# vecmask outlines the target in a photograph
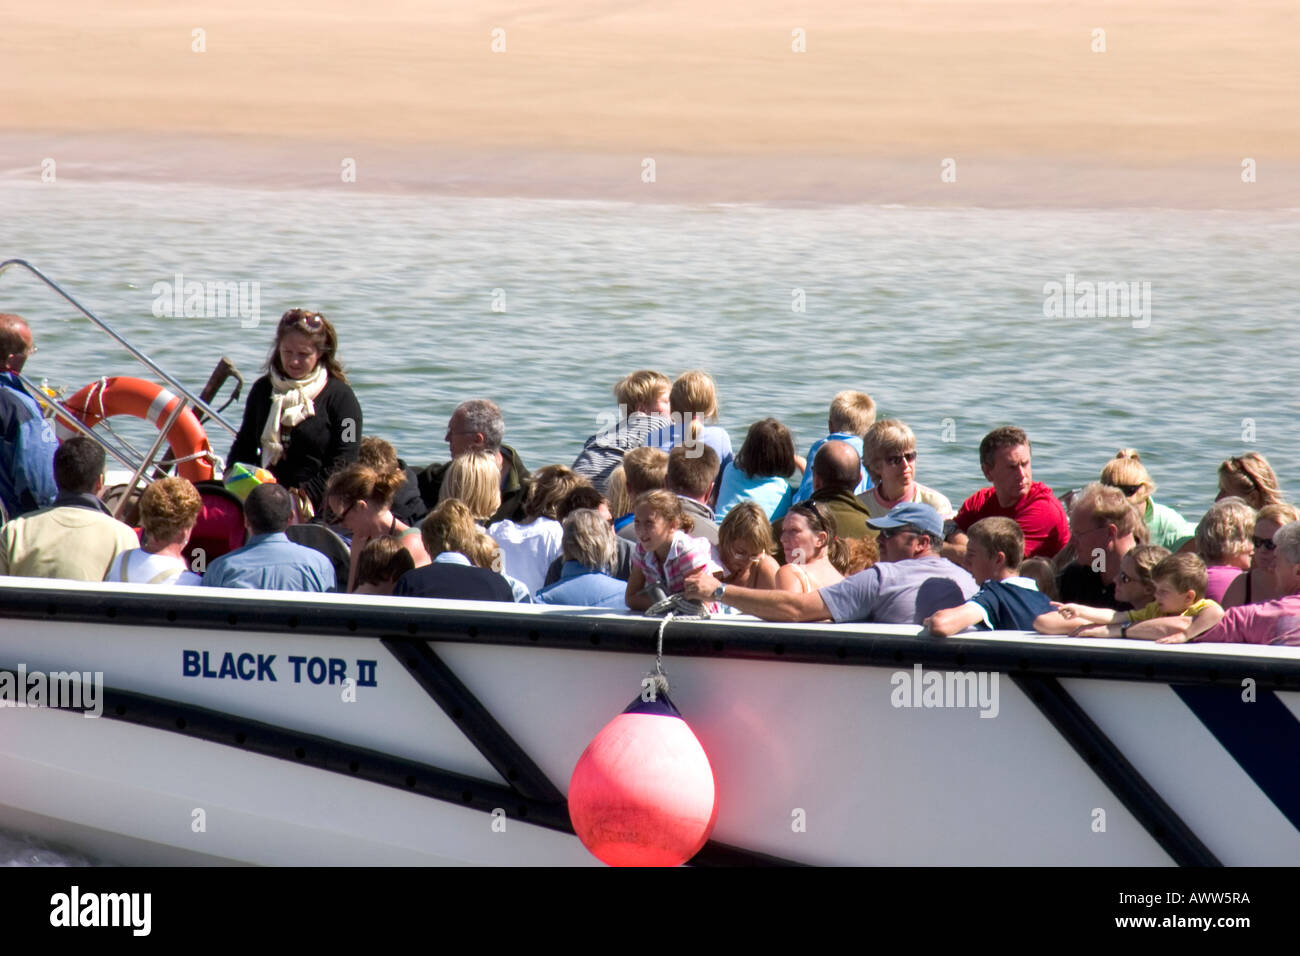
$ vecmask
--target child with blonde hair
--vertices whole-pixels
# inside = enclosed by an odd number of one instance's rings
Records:
[[[671,422],[667,427],[650,436],[646,444],[668,451],[680,444],[692,449],[697,441],[707,445],[718,454],[721,471],[734,456],[729,434],[716,424],[719,408],[715,381],[708,373],[698,369],[684,372],[673,382],[669,396]]]
[[[772,554],[774,543],[771,525],[761,507],[753,502],[743,502],[731,510],[718,528],[718,549],[725,572],[721,577],[722,582],[749,588],[775,588],[779,566]]]
[[[861,458],[864,452],[863,439],[876,420],[876,407],[873,399],[864,392],[845,390],[836,394],[831,402],[828,418],[828,435],[814,442],[808,452],[802,482],[794,496],[794,504],[810,498],[813,492],[813,471],[811,465],[815,462],[817,453],[824,444],[831,441],[843,441],[855,448]],[[872,488],[872,481],[864,466],[860,466],[860,483],[854,488],[854,494],[860,494]]]
[[[618,404],[618,416],[605,420],[602,428],[589,438],[572,466],[573,471],[590,482],[600,492],[607,495],[610,474],[620,465],[627,451],[649,444],[650,437],[668,425],[670,380],[664,374],[651,370],[639,370],[624,377],[612,388]]]

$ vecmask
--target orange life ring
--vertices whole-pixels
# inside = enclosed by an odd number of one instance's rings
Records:
[[[111,377],[100,379],[85,386],[63,404],[85,427],[92,427],[107,418],[119,415],[128,415],[148,421],[161,428],[180,400],[176,394],[158,383],[128,377]],[[204,429],[191,409],[187,407],[179,415],[166,437],[176,457],[200,456],[179,463],[176,474],[193,482],[212,480],[214,474],[212,452]],[[61,441],[77,433],[63,416],[56,416],[56,431]]]

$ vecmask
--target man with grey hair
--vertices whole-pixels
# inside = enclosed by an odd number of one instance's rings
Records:
[[[488,523],[504,520],[523,521],[528,473],[515,449],[503,444],[505,426],[500,408],[491,400],[475,399],[460,403],[450,417],[444,439],[448,443],[452,459],[479,448],[494,454],[501,471],[501,504]],[[430,510],[439,503],[439,494],[449,461],[430,465],[418,473],[418,484],[421,497]]]
[[[613,563],[616,553],[616,541],[607,516],[594,509],[576,509],[564,519],[562,544],[564,563],[559,581],[538,591],[536,597],[540,603],[610,608],[626,611],[626,583],[611,576],[604,570]]]
[[[1273,537],[1276,555],[1274,573],[1277,592],[1284,595],[1278,599],[1228,608],[1216,625],[1198,630],[1189,618],[1168,619],[1170,628],[1183,630],[1157,639],[1157,643],[1182,643],[1188,641],[1200,643],[1239,643],[1300,646],[1300,520],[1281,527]]]

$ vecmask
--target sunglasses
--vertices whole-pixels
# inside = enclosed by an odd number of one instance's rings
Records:
[[[1271,551],[1276,549],[1276,543],[1271,539],[1263,538],[1256,536],[1252,536],[1253,544],[1257,551],[1261,549]]]
[[[350,512],[359,504],[361,499],[356,499],[344,509],[345,510],[337,515],[337,522],[342,523]]]
[[[1110,483],[1109,486],[1119,489],[1127,497],[1131,497],[1137,494],[1144,486],[1143,484],[1126,484]]]
[[[903,534],[915,534],[919,533],[915,529],[907,525],[898,527],[879,530],[879,537],[883,540],[888,540]]]
[[[904,461],[911,463],[915,462],[917,458],[917,452],[914,450],[905,453],[887,456],[883,457],[882,461],[886,464],[895,467],[901,466]]]
[[[820,525],[826,525],[826,519],[824,514],[820,505],[811,501],[806,500],[793,506],[788,510],[792,513],[801,513],[808,517],[814,518]]]
[[[320,332],[324,326],[324,317],[319,313],[301,310],[292,310],[281,317],[280,324],[282,328],[297,327],[311,333]]]

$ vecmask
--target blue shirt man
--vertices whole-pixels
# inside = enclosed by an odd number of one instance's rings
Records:
[[[202,582],[203,586],[317,592],[331,591],[337,584],[332,562],[320,551],[292,543],[285,533],[294,510],[289,491],[279,484],[263,484],[252,490],[244,503],[245,521],[250,537],[244,546],[215,559],[207,567]]]
[[[42,416],[40,406],[25,390],[15,373],[21,371],[27,358],[36,351],[29,327],[20,316],[0,312],[0,502],[6,515],[10,518],[51,505],[57,494],[53,471],[54,453],[58,446],[52,427]]]

